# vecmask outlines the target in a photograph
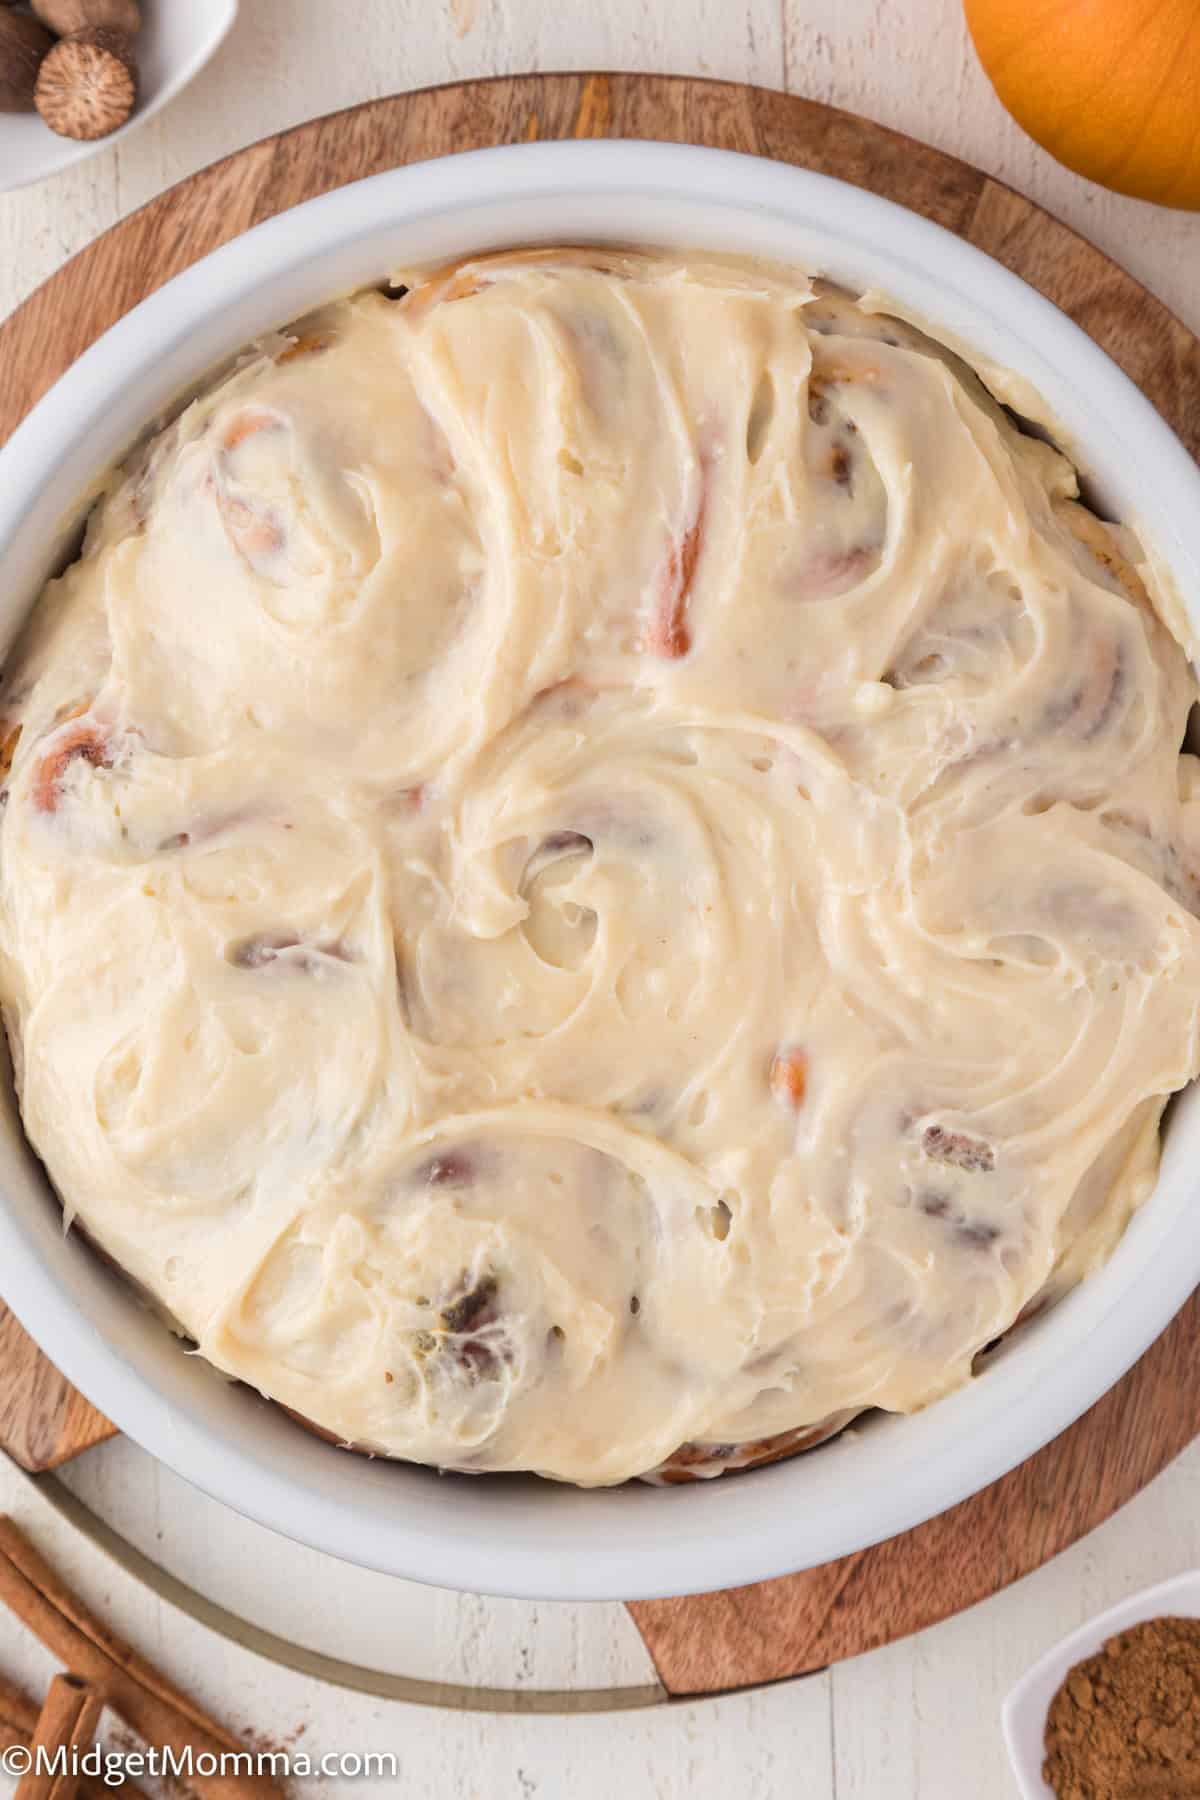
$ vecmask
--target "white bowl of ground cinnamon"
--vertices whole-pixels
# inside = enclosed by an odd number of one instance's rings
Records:
[[[1025,1800],[1117,1800],[1200,1795],[1200,1570],[1190,1571],[1132,1596],[1085,1625],[1056,1645],[1023,1677],[1005,1701],[1002,1714],[1004,1736],[1019,1789]]]

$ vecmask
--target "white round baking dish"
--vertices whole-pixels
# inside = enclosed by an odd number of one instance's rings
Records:
[[[1173,1109],[1160,1182],[1105,1269],[1014,1337],[977,1382],[913,1418],[872,1419],[821,1451],[755,1472],[682,1488],[581,1491],[520,1477],[469,1479],[349,1455],[300,1431],[279,1411],[190,1356],[75,1237],[63,1237],[59,1210],[21,1134],[7,1083],[0,1129],[0,1289],[27,1328],[72,1381],[134,1439],[205,1490],[276,1529],[342,1557],[406,1577],[498,1594],[565,1599],[642,1597],[742,1584],[832,1559],[913,1526],[989,1483],[1075,1420],[1139,1357],[1200,1279],[1200,1093],[1185,1094]],[[478,152],[388,173],[317,199],[244,235],[157,292],[97,343],[49,393],[0,454],[0,628],[8,639],[72,538],[90,485],[183,390],[245,341],[399,265],[516,243],[629,240],[766,255],[884,291],[992,361],[1019,372],[1041,394],[1116,515],[1137,521],[1200,618],[1200,473],[1155,411],[1107,357],[1062,314],[999,265],[933,225],[848,185],[746,156],[670,145],[566,142]]]

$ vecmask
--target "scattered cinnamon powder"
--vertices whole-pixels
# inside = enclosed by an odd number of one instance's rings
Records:
[[[1109,1640],[1098,1653],[1071,1669],[1051,1702],[1046,1724],[1044,1778],[1059,1800],[1197,1800],[1200,1795],[1200,1618],[1160,1617],[1132,1627]]]

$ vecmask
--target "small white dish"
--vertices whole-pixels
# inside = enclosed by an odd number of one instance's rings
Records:
[[[1067,1636],[1030,1669],[1007,1696],[1002,1709],[1002,1729],[1012,1768],[1023,1800],[1054,1800],[1052,1790],[1043,1779],[1044,1729],[1050,1704],[1068,1671],[1081,1661],[1097,1653],[1110,1637],[1132,1626],[1160,1616],[1200,1617],[1200,1569],[1179,1575],[1127,1598]]]
[[[169,103],[204,67],[227,35],[238,13],[238,0],[143,0],[145,19],[137,44],[140,85],[140,100],[127,124],[103,139],[82,143],[55,135],[36,114],[0,114],[0,192],[22,187],[74,164],[124,138]]]

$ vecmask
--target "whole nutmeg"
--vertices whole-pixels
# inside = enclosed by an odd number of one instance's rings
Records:
[[[38,19],[56,35],[62,37],[89,30],[112,30],[132,39],[140,29],[142,20],[139,0],[29,0],[32,10]]]
[[[35,104],[45,123],[59,135],[90,141],[109,135],[127,121],[137,100],[137,68],[129,40],[115,31],[95,29],[75,33],[56,42],[42,60],[35,88]]]
[[[40,64],[54,42],[49,32],[33,18],[4,9],[0,13],[0,112],[21,112],[34,110],[36,83]]]

